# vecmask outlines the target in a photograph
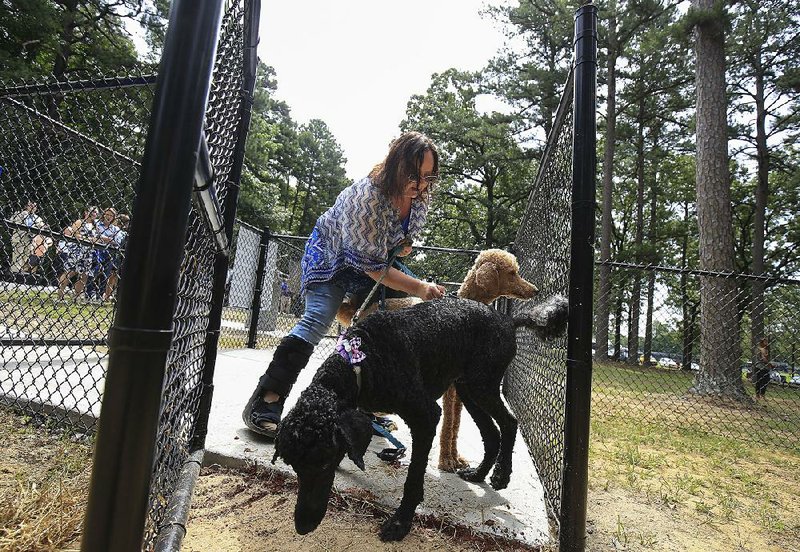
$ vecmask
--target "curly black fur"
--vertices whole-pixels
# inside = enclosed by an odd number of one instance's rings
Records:
[[[539,338],[543,340],[552,339],[563,334],[566,328],[568,320],[569,308],[568,300],[563,295],[554,295],[530,309],[529,313],[523,313],[514,316],[514,323],[516,327],[525,326],[532,328]]]
[[[452,383],[479,429],[484,442],[484,457],[477,467],[460,472],[462,479],[479,483],[493,470],[490,482],[493,488],[502,489],[508,485],[517,423],[504,404],[500,394],[500,386],[504,373],[516,354],[516,326],[523,325],[537,327],[560,324],[564,308],[562,301],[548,302],[524,316],[512,318],[476,301],[447,297],[399,310],[375,313],[347,331],[346,338],[358,336],[366,356],[361,365],[361,386],[359,390],[352,366],[336,352],[326,359],[297,403],[281,423],[276,440],[276,454],[293,467],[298,476],[299,486],[294,525],[300,534],[315,530],[324,516],[336,468],[346,454],[363,470],[363,457],[371,437],[371,421],[362,411],[394,412],[406,422],[413,436],[412,453],[404,494],[400,506],[380,530],[383,541],[400,540],[409,532],[415,509],[423,497],[423,477],[441,411],[436,401]]]

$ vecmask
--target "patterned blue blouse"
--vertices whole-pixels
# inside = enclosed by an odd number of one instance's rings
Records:
[[[412,202],[407,234],[403,228],[398,211],[394,207],[389,198],[373,185],[371,179],[367,177],[344,189],[338,196],[334,205],[320,216],[306,244],[301,266],[302,270],[301,294],[305,294],[308,284],[334,280],[349,291],[353,291],[353,276],[363,281],[364,272],[383,270],[387,265],[389,252],[405,238],[412,239],[420,233],[426,220],[428,206],[424,201],[417,199]]]

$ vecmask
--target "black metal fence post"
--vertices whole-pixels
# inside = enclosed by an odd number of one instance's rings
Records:
[[[261,308],[261,301],[266,263],[266,259],[270,237],[270,232],[268,227],[262,231],[259,246],[259,253],[256,274],[256,278],[251,305],[251,314],[247,346],[249,348],[256,348],[257,342],[257,331]]]
[[[575,45],[573,143],[573,178],[569,298],[570,310],[568,327],[564,465],[560,523],[560,548],[562,552],[583,551],[585,547],[585,531],[588,482],[588,452],[592,365],[591,360],[593,297],[593,269],[596,195],[595,186],[596,154],[596,87],[597,7],[590,4],[577,9],[575,20]]]
[[[116,316],[109,340],[110,353],[81,548],[84,552],[139,551],[142,545],[167,354],[172,340],[172,323],[190,210],[192,189],[221,16],[222,1],[196,2],[192,0],[174,0],[155,95],[124,266],[125,279],[120,282]]]
[[[244,158],[246,140],[252,112],[253,98],[257,67],[257,52],[260,6],[260,0],[248,0],[247,9],[244,15],[244,27],[245,37],[244,50],[241,112],[237,132],[237,141],[233,164],[226,187],[227,191],[224,202],[225,233],[229,244],[232,244],[242,169]],[[212,304],[209,316],[209,328],[206,335],[205,360],[203,375],[203,393],[200,400],[198,416],[192,438],[191,449],[196,450],[204,447],[213,393],[213,381],[217,356],[229,262],[228,256],[218,255],[215,261],[214,272],[214,286],[212,292]]]

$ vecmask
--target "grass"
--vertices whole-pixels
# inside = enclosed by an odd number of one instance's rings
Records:
[[[760,442],[781,447],[792,446],[797,447],[800,440],[800,387],[770,385],[767,390],[766,399],[759,403],[744,404],[739,402],[699,397],[688,392],[694,381],[694,374],[680,371],[610,363],[594,363],[592,409],[593,417],[624,417],[634,415],[640,422],[690,431],[694,430],[733,437],[740,440]],[[744,381],[745,390],[752,398],[755,387],[748,381]]]
[[[69,337],[104,340],[112,323],[114,307],[113,303],[94,304],[77,302],[71,295],[64,300],[58,300],[55,292],[17,289],[17,290],[0,291],[0,319],[8,326],[26,336],[31,336],[41,339],[64,339]]]
[[[91,460],[91,446],[84,442],[74,442],[67,436],[49,431],[46,427],[31,424],[29,419],[0,410],[0,442],[4,443],[4,453],[0,465],[0,550],[7,552],[31,552],[76,549],[84,514],[89,483]]]
[[[603,492],[620,489],[650,504],[681,512],[695,523],[713,526],[720,532],[750,524],[765,542],[800,542],[800,505],[796,498],[800,493],[800,444],[795,434],[786,437],[787,419],[796,420],[800,398],[794,389],[770,388],[767,402],[746,408],[710,402],[704,410],[699,399],[674,394],[677,389],[689,389],[692,380],[690,375],[596,363],[594,371],[595,391],[593,398],[590,447],[590,487]],[[770,429],[764,436],[741,437],[755,428]]]

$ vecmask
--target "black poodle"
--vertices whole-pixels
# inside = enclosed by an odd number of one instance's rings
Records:
[[[533,308],[530,313],[511,317],[476,301],[454,298],[426,302],[404,309],[375,313],[349,329],[340,340],[337,351],[324,361],[307,389],[302,392],[297,403],[280,424],[275,444],[275,458],[282,457],[297,473],[299,488],[294,517],[297,533],[304,534],[313,531],[323,519],[337,466],[346,454],[359,468],[364,469],[363,457],[372,436],[371,418],[363,412],[391,412],[400,416],[410,428],[412,436],[412,454],[400,506],[382,526],[380,538],[385,541],[400,540],[409,532],[416,507],[423,500],[423,478],[441,410],[436,401],[453,382],[464,404],[480,431],[484,445],[484,456],[478,467],[461,470],[458,474],[467,481],[482,482],[494,465],[490,484],[495,489],[504,489],[509,483],[517,422],[501,400],[500,385],[504,374],[516,353],[516,327],[531,326],[543,336],[561,333],[566,326],[567,300],[559,296]]]

